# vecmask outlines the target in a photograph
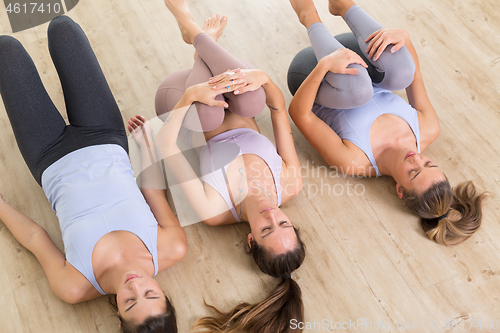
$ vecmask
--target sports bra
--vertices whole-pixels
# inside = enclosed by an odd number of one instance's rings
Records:
[[[258,156],[264,160],[270,169],[274,179],[277,195],[278,207],[281,203],[281,196],[280,179],[282,164],[282,158],[278,155],[275,147],[267,138],[256,131],[248,128],[238,128],[221,133],[210,139],[203,148],[200,154],[200,163],[201,179],[216,190],[223,198],[237,222],[241,221],[231,200],[225,177],[225,173],[231,162],[238,156],[245,154],[253,154]]]
[[[144,243],[151,254],[153,259],[155,275],[158,271],[157,240],[158,224],[145,200],[136,184],[128,156],[123,148],[114,144],[106,144],[86,147],[69,153],[48,167],[42,174],[42,187],[59,220],[66,257],[69,263],[85,276],[102,295],[106,294],[99,285],[95,277],[92,265],[92,252],[99,239],[109,232],[123,230],[133,233]]]
[[[370,143],[370,132],[371,126],[375,119],[384,114],[392,114],[400,117],[407,122],[413,132],[416,140],[418,153],[420,153],[420,137],[418,117],[418,112],[402,98],[387,90],[374,86],[374,93],[372,99],[366,104],[360,107],[349,109],[332,109],[316,104],[312,107],[312,112],[330,126],[341,139],[350,141],[363,151],[370,161],[378,176],[382,176],[375,160]]]

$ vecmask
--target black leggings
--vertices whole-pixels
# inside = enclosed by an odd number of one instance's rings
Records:
[[[51,21],[48,30],[48,44],[51,57],[59,75],[64,95],[68,118],[70,125],[66,125],[65,121],[52,102],[43,85],[32,60],[19,41],[9,36],[0,36],[0,91],[18,146],[27,165],[36,181],[41,185],[41,177],[44,170],[63,156],[78,149],[94,145],[109,144],[118,144],[128,152],[128,142],[122,116],[88,40],[80,26],[67,16],[59,16]]]

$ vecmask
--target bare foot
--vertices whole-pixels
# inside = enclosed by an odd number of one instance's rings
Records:
[[[347,11],[351,6],[355,5],[354,1],[350,0],[329,0],[329,11],[332,15],[344,17]]]
[[[193,43],[194,38],[201,30],[196,24],[191,13],[187,4],[186,0],[164,0],[165,4],[174,16],[176,19],[178,24],[184,41],[189,44]]]
[[[226,16],[222,16],[222,17],[218,14],[215,15],[205,20],[204,27],[201,29],[206,33],[213,39],[217,42],[218,39],[222,34],[224,30],[227,25],[227,18]]]
[[[301,24],[302,24],[307,28],[314,23],[321,21],[314,5],[313,0],[289,0],[298,17]]]
[[[215,41],[219,40],[218,39],[222,34],[224,30],[227,25],[227,17],[222,15],[222,19],[219,13],[205,20],[204,27],[201,29],[210,36]],[[196,59],[197,54],[198,54],[196,50],[195,49],[194,58]]]

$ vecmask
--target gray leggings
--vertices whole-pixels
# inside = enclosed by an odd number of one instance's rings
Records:
[[[220,74],[229,69],[244,68],[253,68],[249,63],[236,58],[232,55],[205,33],[200,33],[195,38],[193,44],[198,53],[192,69],[176,71],[165,78],[158,88],[155,101],[156,112],[158,116],[172,110],[182,96],[186,88],[199,83],[206,82],[213,76]],[[263,111],[266,99],[264,90],[261,86],[259,89],[239,95],[232,93],[227,93],[217,96],[218,100],[225,100],[229,105],[228,110],[243,117],[254,117]],[[222,124],[225,113],[223,107],[210,106],[196,102],[196,109],[191,108],[184,119],[183,126],[189,130],[198,131],[198,118],[204,132],[214,130]]]
[[[45,90],[34,63],[19,41],[9,36],[0,36],[0,92],[19,148],[26,163],[37,182],[41,185],[41,177],[44,170],[62,157],[78,149],[94,145],[111,144],[118,144],[128,153],[128,142],[121,114],[94,53],[86,36],[80,26],[67,16],[60,16],[53,19],[48,28],[48,44],[51,57],[58,73],[63,90],[69,124],[68,126]]]
[[[323,24],[319,22],[309,26],[308,35],[313,49],[307,48],[298,53],[291,63],[288,73],[288,86],[293,96],[300,85],[314,68],[318,60],[341,48],[349,48],[361,55],[369,66],[368,70],[357,64],[350,64],[348,68],[356,68],[360,71],[360,75],[337,74],[328,72],[318,90],[315,102],[323,106],[334,109],[347,109],[361,106],[369,102],[374,94],[372,85],[389,90],[401,90],[410,85],[413,80],[415,65],[412,57],[405,46],[394,54],[390,52],[391,46],[387,47],[377,61],[367,59],[365,39],[373,33],[383,27],[356,4],[348,10],[345,16],[346,22],[354,34],[345,34],[338,36],[338,40],[332,36]]]

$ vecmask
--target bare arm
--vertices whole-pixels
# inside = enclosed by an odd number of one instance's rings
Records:
[[[440,128],[439,121],[435,110],[431,103],[426,91],[420,69],[419,60],[415,49],[407,32],[402,29],[382,29],[375,32],[367,38],[366,42],[370,41],[368,48],[368,53],[376,59],[389,44],[394,44],[391,51],[396,53],[401,47],[405,46],[411,54],[415,64],[415,72],[413,81],[406,89],[406,91],[410,105],[419,112],[419,122],[421,145],[422,151],[439,136]]]
[[[198,177],[185,157],[177,145],[177,137],[185,115],[192,104],[196,101],[209,105],[214,105],[228,107],[224,101],[215,100],[216,96],[226,91],[226,86],[231,86],[231,90],[238,89],[241,85],[235,80],[235,84],[224,81],[220,88],[216,88],[216,84],[203,83],[188,88],[185,92],[180,100],[169,114],[164,124],[156,136],[156,143],[168,167],[175,179],[176,184],[180,188],[194,211],[200,219],[205,222],[218,216],[228,211],[228,208],[223,199],[216,193],[205,191],[204,185]]]
[[[366,66],[359,56],[352,51],[345,49],[334,52],[328,56],[321,59],[313,70],[300,86],[293,98],[289,107],[289,112],[295,124],[310,143],[329,165],[343,168],[345,170],[357,171],[352,167],[353,155],[353,151],[349,149],[332,129],[311,111],[320,85],[325,75],[329,71],[335,73],[356,75],[355,69],[351,69],[345,68],[352,63],[358,63]]]
[[[46,231],[31,219],[17,210],[0,198],[0,218],[16,239],[20,244],[33,253],[40,263],[48,279],[48,281],[53,291],[58,297],[64,301],[72,304],[85,301],[99,297],[100,295],[85,277],[66,261],[65,256],[52,241]]]
[[[286,192],[289,196],[293,196],[297,194],[302,186],[302,179],[300,162],[296,152],[291,131],[291,127],[286,110],[286,105],[284,97],[281,91],[278,87],[269,77],[266,73],[260,70],[242,70],[246,75],[245,80],[248,85],[239,89],[239,94],[257,89],[262,86],[266,95],[266,103],[270,110],[272,125],[278,153],[283,159],[286,169],[282,171],[282,175],[285,180]]]
[[[160,166],[160,162],[157,160],[152,137],[152,129],[150,124],[145,117],[137,115],[129,120],[128,130],[132,135],[140,148],[141,158],[141,169],[140,178],[141,190],[146,202],[149,206],[159,225],[158,242],[157,246],[160,260],[159,264],[161,270],[171,266],[184,257],[187,249],[187,241],[185,233],[178,220],[173,213],[167,201],[165,189],[166,186]]]
[[[408,35],[406,42],[406,46],[413,58],[416,66],[416,68],[413,82],[407,87],[406,91],[410,105],[412,105],[419,113],[419,123],[421,142],[421,148],[423,152],[439,135],[440,131],[440,126],[437,114],[429,98],[425,88],[423,78],[421,73],[417,54]]]

